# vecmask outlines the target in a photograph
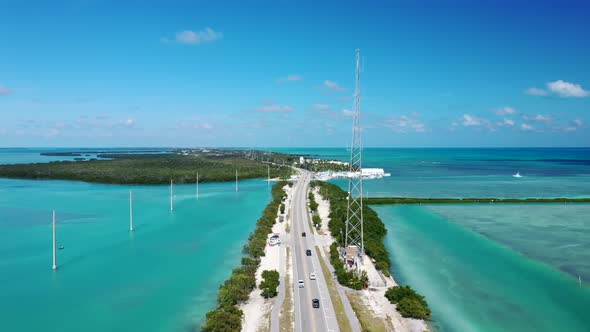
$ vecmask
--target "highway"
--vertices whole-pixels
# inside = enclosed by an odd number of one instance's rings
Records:
[[[324,332],[339,331],[332,303],[315,248],[315,241],[307,219],[308,208],[307,201],[307,191],[309,186],[310,176],[307,171],[300,171],[300,178],[295,185],[292,202],[292,218],[291,233],[293,277],[294,299],[294,319],[295,331],[307,332],[311,331]],[[320,300],[320,308],[312,308],[312,301],[315,297]],[[297,280],[304,280],[304,288],[299,288]],[[310,275],[313,271],[316,275],[316,280],[310,280]],[[306,249],[312,250],[312,256],[306,256]],[[306,232],[306,237],[302,237],[302,232]]]

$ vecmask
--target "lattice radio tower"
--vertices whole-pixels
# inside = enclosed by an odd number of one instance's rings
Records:
[[[357,246],[361,260],[364,254],[364,247],[362,199],[363,195],[362,190],[362,137],[361,122],[360,91],[360,50],[356,49],[356,77],[354,98],[353,115],[352,138],[351,144],[348,183],[348,204],[346,224],[345,249],[351,246]]]

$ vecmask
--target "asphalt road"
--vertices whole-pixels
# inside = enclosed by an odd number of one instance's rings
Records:
[[[311,232],[307,218],[308,209],[307,202],[307,191],[309,186],[310,174],[301,170],[301,175],[295,186],[293,198],[291,235],[294,297],[294,318],[295,331],[307,332],[314,331],[320,332],[327,331],[339,331],[333,307],[316,252],[314,237]],[[320,308],[313,308],[312,301],[315,297],[320,300]],[[303,280],[305,285],[302,289],[298,287],[298,280]],[[313,271],[316,275],[316,280],[310,280],[309,276]],[[306,249],[312,250],[312,256],[306,256]],[[306,232],[307,236],[302,238],[302,232]]]

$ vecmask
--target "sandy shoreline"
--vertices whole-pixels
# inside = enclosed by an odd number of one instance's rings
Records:
[[[283,244],[271,246],[267,243],[265,250],[265,256],[261,257],[260,264],[256,272],[256,288],[250,294],[249,300],[238,307],[243,311],[244,315],[242,327],[242,332],[270,331],[270,315],[272,308],[276,301],[276,298],[266,299],[261,296],[261,291],[258,287],[263,280],[261,275],[264,270],[273,270],[280,271],[280,263],[285,261],[284,257],[280,256],[284,254],[284,250],[282,250]],[[279,222],[279,211],[277,211],[277,215],[272,229],[273,233],[279,233],[282,241],[286,238],[285,225],[286,222]],[[284,204],[288,206],[291,188],[285,185],[284,189],[287,194],[288,199]],[[281,279],[285,276],[281,274]]]

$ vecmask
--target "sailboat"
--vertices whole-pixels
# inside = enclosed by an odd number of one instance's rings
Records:
[[[521,178],[522,177],[518,171],[517,170],[516,174],[513,174],[513,177],[517,178]]]

